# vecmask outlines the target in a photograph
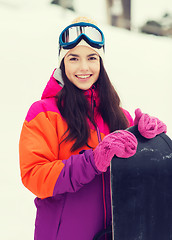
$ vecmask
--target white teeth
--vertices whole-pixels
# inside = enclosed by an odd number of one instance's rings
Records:
[[[84,79],[90,77],[92,75],[88,74],[90,75],[75,75],[79,78],[80,78]]]

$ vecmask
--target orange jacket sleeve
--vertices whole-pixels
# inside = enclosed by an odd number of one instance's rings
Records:
[[[22,128],[19,145],[20,164],[21,174],[22,181],[25,186],[38,197],[43,198],[48,197],[53,195],[53,190],[58,177],[60,173],[64,166],[63,162],[60,160],[58,160],[58,138],[56,130],[51,122],[47,116],[45,112],[41,112],[30,121],[25,120]]]

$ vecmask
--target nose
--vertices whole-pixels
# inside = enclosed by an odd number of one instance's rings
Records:
[[[80,71],[84,72],[89,70],[89,65],[87,61],[88,60],[82,60],[80,63]]]

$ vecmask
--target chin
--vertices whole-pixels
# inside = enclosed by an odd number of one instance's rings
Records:
[[[84,90],[89,90],[87,89],[91,88],[92,85],[89,85],[85,86],[77,86],[79,89]]]

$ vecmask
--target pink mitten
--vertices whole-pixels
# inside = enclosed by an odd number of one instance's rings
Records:
[[[137,125],[138,123],[138,129],[141,135],[149,139],[153,138],[157,135],[163,132],[167,133],[167,126],[161,121],[158,118],[152,117],[147,114],[142,113],[140,109],[139,108],[135,110],[135,116],[134,125]]]
[[[99,171],[104,172],[106,171],[110,164],[111,160],[115,154],[117,157],[126,158],[133,156],[136,152],[137,148],[137,140],[135,136],[131,133],[127,131],[123,130],[119,130],[111,133],[104,138],[102,142],[100,142],[93,152],[95,161],[95,164]]]

